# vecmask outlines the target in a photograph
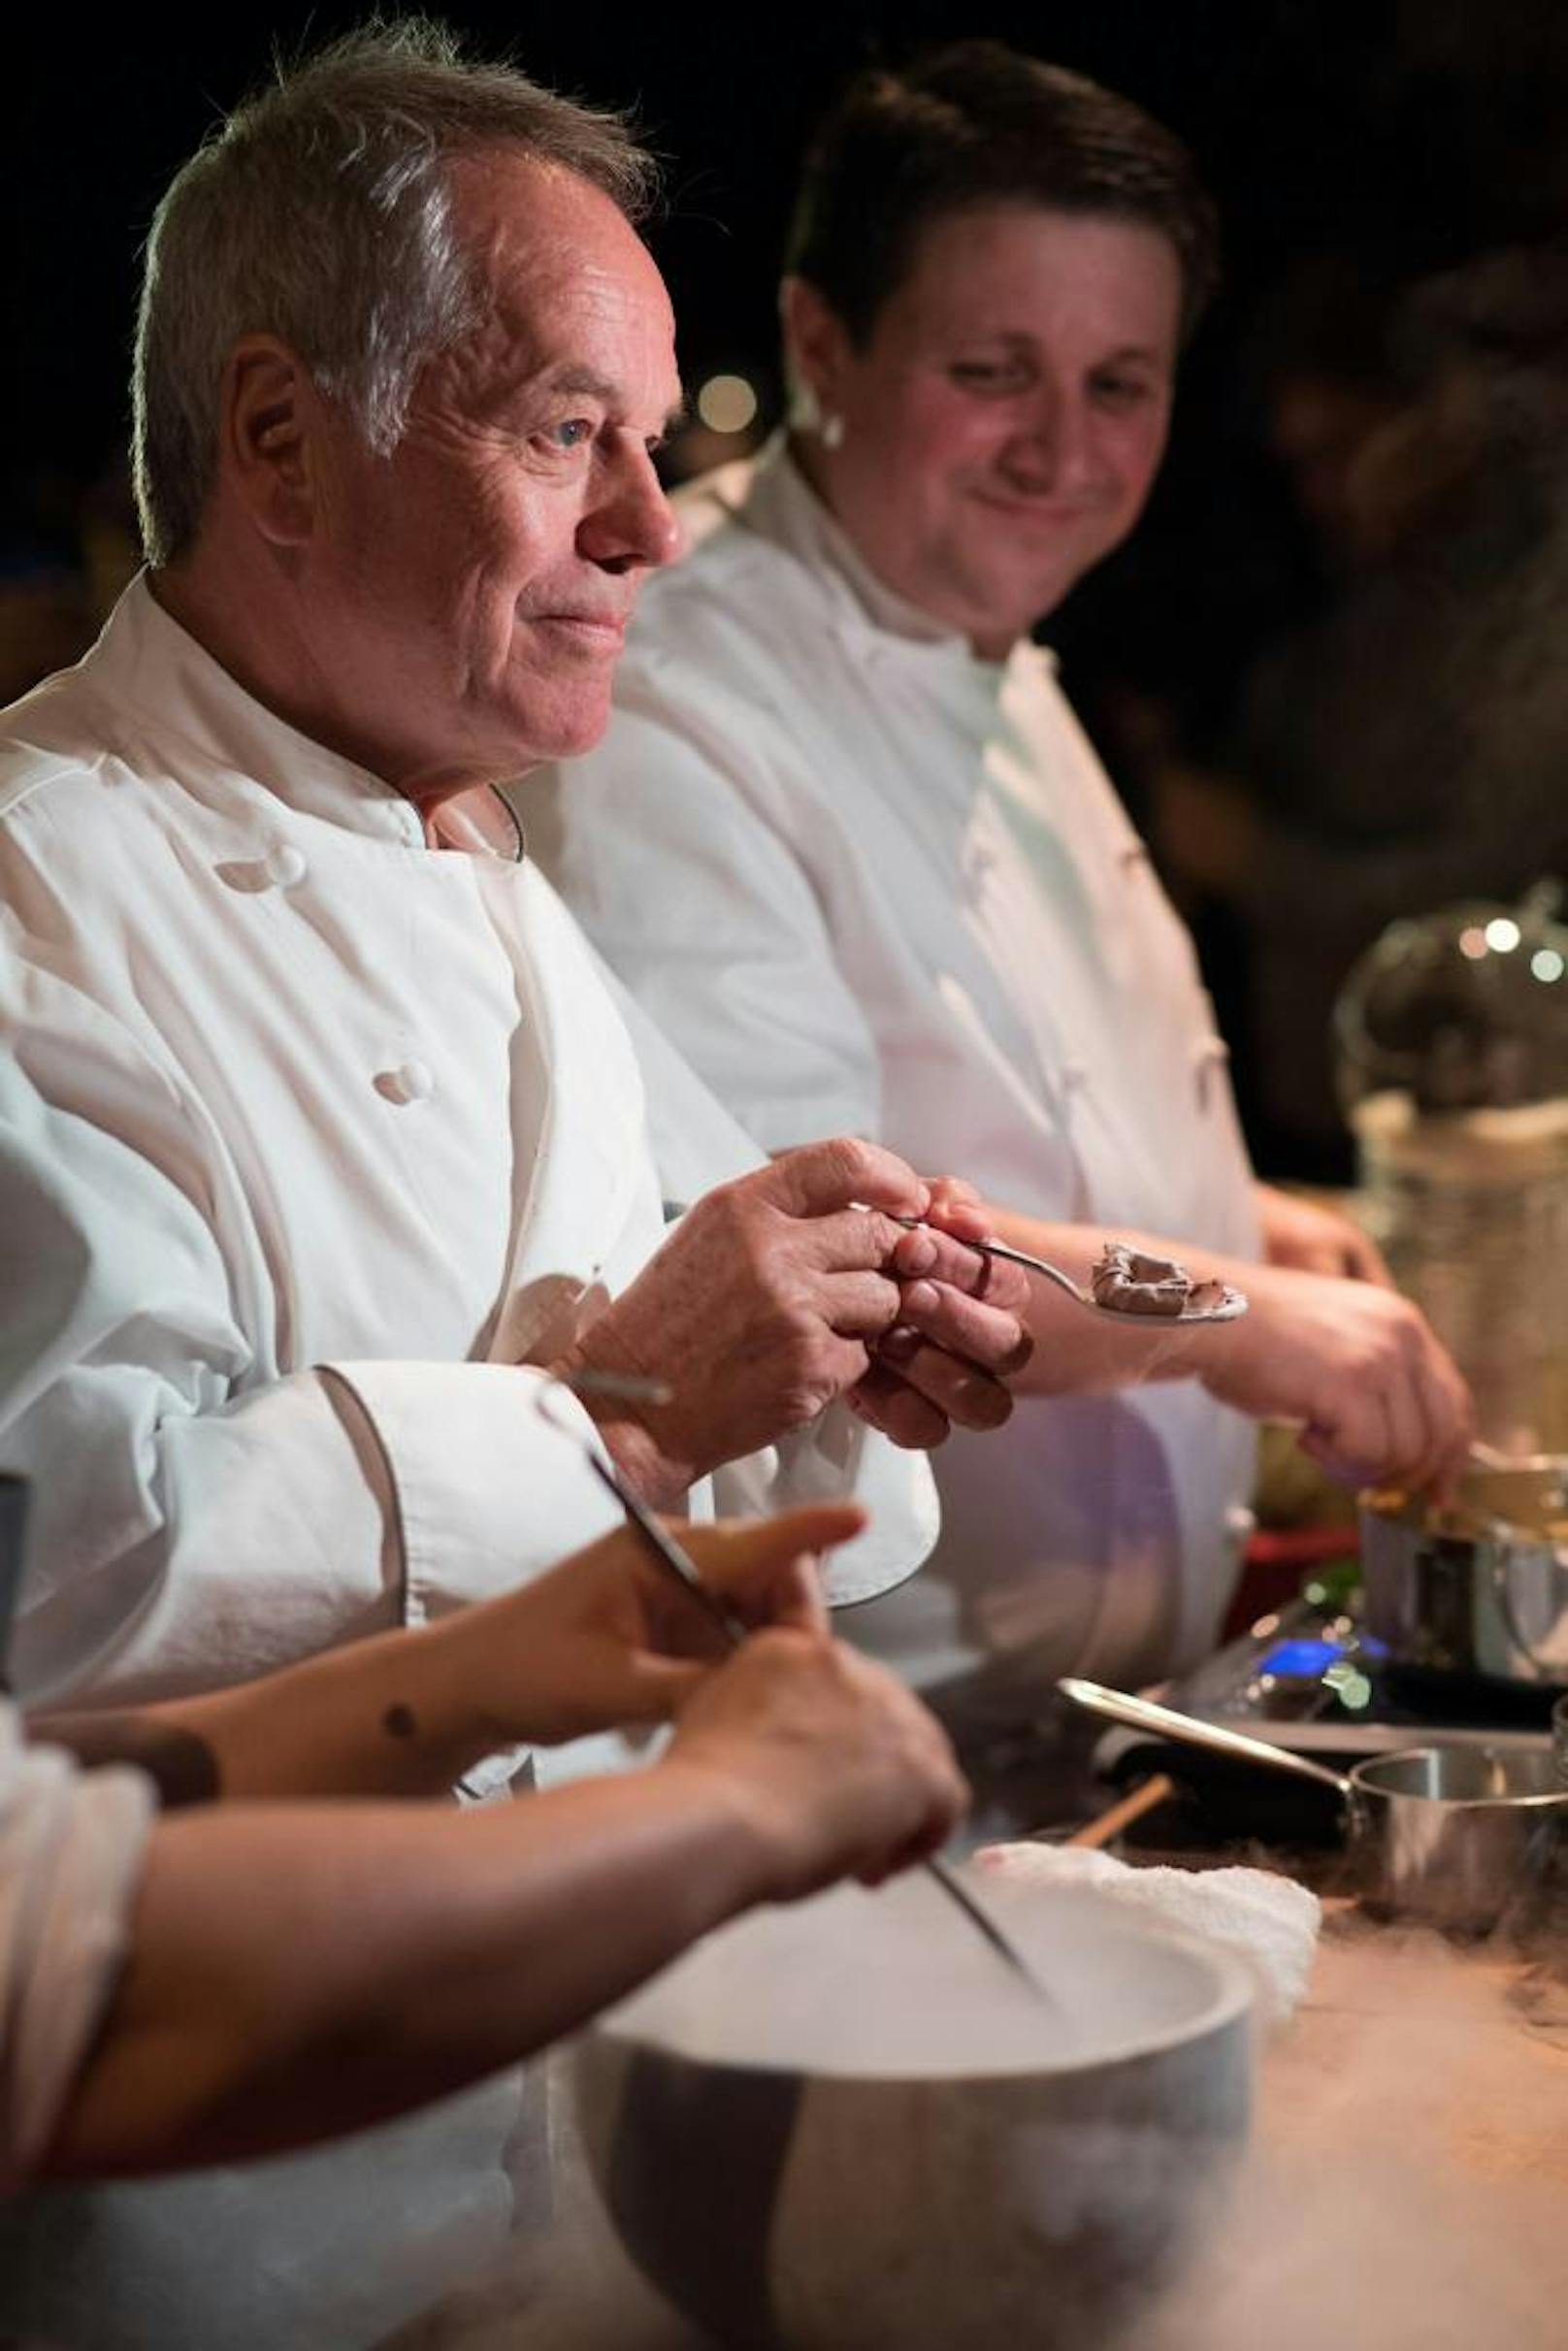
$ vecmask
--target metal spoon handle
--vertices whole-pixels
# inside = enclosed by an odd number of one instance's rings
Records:
[[[1020,1265],[1050,1281],[1080,1304],[1097,1313],[1105,1311],[1086,1289],[1075,1281],[1062,1268],[1049,1261],[1005,1242],[994,1238],[965,1243],[987,1257],[998,1257]]]
[[[663,1564],[674,1576],[726,1637],[733,1649],[740,1647],[750,1631],[744,1621],[705,1584],[692,1557],[670,1534],[630,1485],[594,1450],[585,1454],[593,1471],[615,1497],[627,1517]]]
[[[1060,1691],[1089,1711],[1127,1726],[1159,1733],[1175,1741],[1328,1785],[1344,1798],[1353,1793],[1347,1778],[1302,1755],[1132,1695],[1072,1676],[1058,1681]]]

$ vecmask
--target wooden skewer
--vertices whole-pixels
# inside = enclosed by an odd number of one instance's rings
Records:
[[[1164,1802],[1176,1792],[1174,1781],[1165,1774],[1155,1774],[1145,1780],[1102,1813],[1074,1832],[1065,1842],[1069,1846],[1094,1849],[1103,1847],[1133,1823]]]

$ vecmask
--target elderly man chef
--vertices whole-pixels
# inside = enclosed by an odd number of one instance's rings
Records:
[[[1346,1224],[1254,1185],[1190,945],[1029,630],[1135,523],[1163,450],[1178,351],[1213,278],[1213,218],[1186,153],[1164,129],[1114,93],[989,43],[963,43],[899,74],[862,75],[828,122],[806,166],[782,309],[798,413],[780,443],[684,494],[694,551],[655,586],[634,629],[609,732],[561,796],[558,880],[607,957],[721,1095],[769,1149],[854,1130],[929,1163],[933,1148],[981,1184],[1005,1233],[1084,1276],[1107,1233],[1132,1232],[1246,1287],[1254,1311],[1228,1329],[1106,1334],[1043,1285],[1033,1295],[1035,1401],[983,1453],[958,1437],[938,1460],[945,1531],[932,1570],[856,1627],[929,1689],[1027,1723],[1046,1677],[1069,1667],[1134,1681],[1200,1653],[1220,1619],[1252,1467],[1251,1415],[1289,1418],[1345,1476],[1443,1477],[1463,1453],[1469,1407],[1460,1381],[1418,1315],[1378,1283],[1375,1257]]]
[[[668,300],[631,221],[647,175],[621,129],[503,72],[465,67],[441,36],[417,24],[348,41],[246,106],[177,177],[149,239],[136,365],[137,468],[150,560],[87,660],[10,712],[0,752],[0,1029],[16,1077],[0,1126],[0,1464],[32,1473],[36,1520],[11,1662],[28,1702],[174,1697],[497,1591],[604,1529],[606,1504],[579,1453],[593,1425],[556,1390],[568,1436],[540,1418],[539,1367],[658,1376],[673,1391],[663,1405],[600,1405],[600,1434],[651,1502],[666,1505],[728,1462],[729,1503],[857,1494],[874,1520],[840,1555],[843,1590],[873,1589],[915,1564],[935,1524],[926,1466],[896,1449],[1007,1414],[997,1369],[1021,1349],[1019,1324],[969,1251],[888,1221],[922,1209],[927,1187],[888,1152],[834,1142],[769,1166],[629,1006],[618,1010],[577,931],[516,846],[492,782],[594,738],[637,584],[676,543],[650,457],[676,393]],[[539,2106],[505,2084],[320,2158],[51,2202],[12,2220],[0,2250],[0,2331],[87,2345],[335,2351],[379,2339],[540,2194]],[[870,1352],[896,1326],[898,1368]],[[667,1242],[663,1203],[691,1211]]]
[[[41,1103],[0,1136],[0,1222],[12,1258],[0,1373],[0,1456],[36,1485],[35,1564],[16,1626],[15,1675],[27,1696],[146,1697],[245,1676],[385,1621],[415,1621],[514,1580],[605,1524],[604,1497],[517,1365],[659,1376],[667,1402],[598,1405],[601,1436],[649,1500],[668,1507],[727,1462],[735,1505],[857,1491],[874,1523],[844,1554],[840,1597],[877,1589],[916,1564],[935,1525],[926,1470],[893,1451],[1007,1415],[996,1369],[1025,1351],[1006,1295],[961,1244],[891,1223],[925,1207],[928,1188],[887,1151],[832,1142],[770,1167],[629,1007],[616,1008],[580,936],[520,849],[494,782],[594,740],[639,580],[677,545],[651,456],[678,395],[669,300],[631,221],[648,173],[621,127],[408,30],[348,42],[247,106],[176,178],[149,240],[135,366],[136,470],[149,560],[87,659],[11,709],[0,753],[1,1025]],[[696,1205],[667,1242],[660,1201]],[[867,1352],[897,1323],[898,1368]]]

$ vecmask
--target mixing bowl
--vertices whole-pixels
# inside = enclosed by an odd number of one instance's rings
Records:
[[[1132,1919],[1089,1888],[1010,1888],[989,1878],[986,1893],[1048,1987],[1043,2002],[967,1935],[917,1874],[872,1895],[845,1887],[801,1906],[755,1913],[717,1934],[604,2019],[579,2042],[574,2069],[584,2139],[595,2182],[627,2250],[668,2299],[725,2344],[753,2351],[1095,2351],[1174,2276],[1215,2204],[1247,2128],[1250,2084],[1249,1978],[1234,1955]]]

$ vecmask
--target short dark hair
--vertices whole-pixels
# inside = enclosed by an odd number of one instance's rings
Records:
[[[1134,103],[1064,69],[1029,58],[996,41],[973,40],[945,46],[899,72],[875,67],[857,76],[831,110],[808,150],[786,248],[786,267],[819,291],[857,344],[868,340],[881,306],[905,276],[922,234],[940,216],[986,205],[1020,201],[1059,212],[1116,218],[1150,227],[1168,237],[1182,265],[1184,340],[1196,325],[1218,280],[1218,232],[1216,212],[1183,143]]]

